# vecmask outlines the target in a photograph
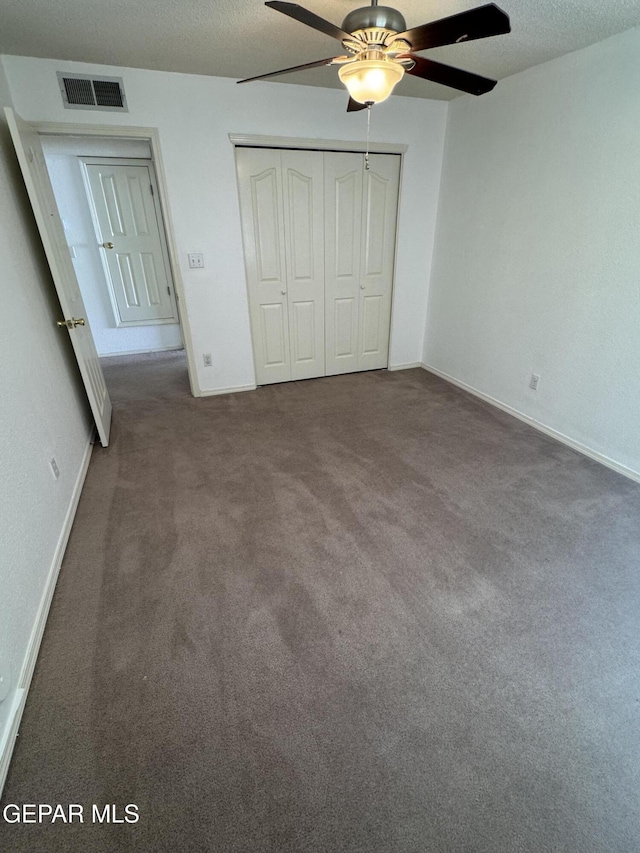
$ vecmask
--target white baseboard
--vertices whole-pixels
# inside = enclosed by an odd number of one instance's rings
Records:
[[[183,344],[178,346],[160,347],[131,350],[103,353],[99,353],[99,358],[109,358],[123,356],[160,352],[166,352],[184,350]]]
[[[387,368],[390,371],[396,371],[408,369],[419,368],[425,366],[420,362],[416,362],[412,363],[408,363],[396,364],[393,365],[389,364]]]
[[[574,450],[596,461],[636,482],[640,483],[640,473],[575,440],[568,436],[536,420],[514,408],[431,366],[424,363],[420,366],[427,371],[443,379],[511,415],[548,436],[553,438]]]
[[[234,387],[230,387],[208,390],[200,390],[200,397],[205,397],[230,394],[248,391],[256,390],[257,386],[253,384]]]
[[[26,701],[49,611],[51,602],[79,500],[86,476],[93,448],[92,439],[94,433],[92,429],[73,490],[70,502],[48,574],[27,649],[12,707],[0,745],[0,796],[3,789]]]

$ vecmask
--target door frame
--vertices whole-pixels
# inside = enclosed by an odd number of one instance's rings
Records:
[[[165,171],[162,158],[159,128],[131,126],[29,121],[30,125],[39,135],[130,139],[149,141],[151,149],[151,159],[154,165],[161,212],[164,225],[170,268],[177,300],[180,325],[187,359],[187,366],[191,393],[195,397],[203,396],[198,381],[192,334],[186,304],[184,283],[181,275],[174,229],[170,209]]]
[[[238,148],[248,147],[257,148],[297,149],[306,150],[352,152],[365,154],[367,147],[367,140],[346,140],[314,139],[253,134],[229,133],[228,137],[234,149],[234,163],[236,162],[235,153]],[[400,166],[394,249],[394,254],[388,358],[387,370],[392,370],[389,359],[393,344],[396,290],[396,279],[398,256],[398,237],[400,230],[400,224],[404,163],[404,156],[408,150],[408,144],[394,143],[369,142],[368,153],[383,154],[394,154],[400,156]],[[238,197],[238,203],[240,206],[240,191],[236,164],[236,186]],[[252,329],[250,330],[255,372],[255,348]],[[249,299],[248,284],[245,276],[247,295],[247,309]]]

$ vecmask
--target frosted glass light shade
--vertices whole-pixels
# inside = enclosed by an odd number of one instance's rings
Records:
[[[347,88],[351,98],[359,103],[364,104],[369,102],[380,103],[388,98],[396,85],[402,78],[404,74],[404,69],[400,64],[387,60],[357,60],[339,68],[338,73],[340,80]]]

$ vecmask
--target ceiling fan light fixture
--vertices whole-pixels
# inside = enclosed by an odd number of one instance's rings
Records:
[[[341,66],[337,72],[341,81],[346,87],[351,98],[361,104],[380,103],[390,96],[395,86],[402,78],[405,72],[403,66],[398,63],[389,60],[373,59],[363,59]]]

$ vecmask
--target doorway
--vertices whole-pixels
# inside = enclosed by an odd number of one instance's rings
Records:
[[[54,136],[81,140],[87,145],[101,145],[118,140],[146,142],[151,152],[151,159],[156,167],[159,202],[164,218],[167,254],[175,285],[175,302],[184,302],[184,294],[170,219],[164,172],[160,156],[159,130],[152,128],[128,128],[108,126],[26,122],[7,106],[4,111],[38,229],[60,303],[62,319],[57,321],[58,326],[68,331],[101,444],[106,447],[109,442],[112,407],[74,264],[76,251],[67,236],[68,226],[59,210],[42,144],[42,136]],[[195,397],[200,396],[188,318],[185,313],[181,323],[189,391]],[[87,243],[95,243],[95,235]]]
[[[109,392],[113,391],[109,381],[114,365],[124,365],[133,378],[144,377],[151,353],[173,352],[172,364],[180,366],[185,387],[189,385],[189,372],[173,273],[151,142],[145,139],[41,133],[40,137],[49,174],[73,264]],[[143,387],[141,381],[132,387]]]
[[[163,216],[151,148],[149,141],[112,138],[68,136],[57,134],[40,136],[51,183],[99,357],[104,367],[111,359],[127,357],[131,370],[135,370],[137,361],[145,353],[182,350],[184,345]],[[183,363],[185,374],[188,368],[185,357]]]

